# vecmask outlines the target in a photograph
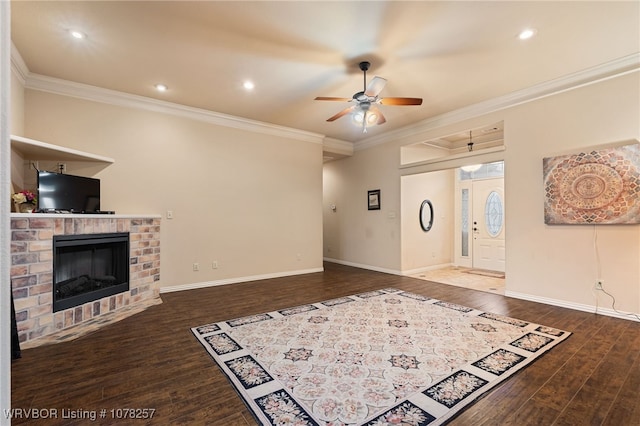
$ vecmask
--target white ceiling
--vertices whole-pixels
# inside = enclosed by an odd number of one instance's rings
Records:
[[[340,140],[356,142],[476,103],[501,96],[640,52],[640,2],[474,1],[174,1],[15,1],[11,2],[12,39],[30,72],[217,112],[322,134]],[[362,74],[356,64],[363,59],[373,63],[368,78],[378,75],[389,80],[381,97],[423,97],[423,106],[381,106],[388,123],[369,129],[366,135],[346,117],[331,123],[324,121],[350,104],[314,101],[315,96],[350,97],[363,88]],[[526,27],[535,27],[538,35],[527,41],[518,40],[517,34]],[[68,29],[79,29],[88,35],[81,41],[70,38]],[[246,78],[256,82],[254,91],[246,92],[241,85]],[[170,90],[160,94],[153,89],[156,82],[168,85]]]

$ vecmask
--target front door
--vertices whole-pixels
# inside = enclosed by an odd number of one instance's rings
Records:
[[[473,237],[473,268],[504,272],[506,252],[505,247],[504,193],[504,178],[475,180],[472,185],[472,224],[471,228]]]

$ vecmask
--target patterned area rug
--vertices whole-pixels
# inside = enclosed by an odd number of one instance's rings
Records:
[[[485,312],[394,289],[385,289],[337,299],[192,328],[192,332],[219,365],[260,423],[267,425],[436,425],[445,422],[484,393],[568,337],[572,333]]]

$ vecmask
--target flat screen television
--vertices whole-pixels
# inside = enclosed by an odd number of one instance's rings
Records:
[[[75,213],[87,213],[98,212],[100,209],[100,181],[99,179],[42,171],[38,171],[38,208],[40,212],[57,211],[61,211]]]

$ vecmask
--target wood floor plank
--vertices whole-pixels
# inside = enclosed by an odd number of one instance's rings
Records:
[[[325,263],[325,272],[162,294],[163,303],[73,341],[23,350],[23,358],[12,362],[12,404],[14,408],[60,408],[95,410],[125,408],[151,408],[156,410],[153,419],[133,421],[105,417],[89,424],[104,425],[196,425],[245,426],[258,424],[219,368],[190,332],[191,327],[384,288],[392,287],[463,305],[573,332],[572,336],[535,362],[489,392],[448,423],[452,425],[527,425],[553,424],[634,426],[640,415],[640,323],[596,315],[408,277],[403,277],[334,264]],[[87,421],[59,420],[46,425],[87,425]],[[21,419],[12,424],[46,424]]]
[[[603,360],[609,353],[611,348],[627,325],[625,321],[607,317],[603,317],[596,320],[601,327],[584,343],[574,355],[569,358],[566,362],[554,375],[536,394],[533,398],[557,410],[563,409],[575,396]]]
[[[566,341],[562,343],[562,352],[555,349],[545,354],[535,362],[535,369],[527,368],[515,374],[518,380],[509,380],[495,390],[490,392],[459,416],[460,420],[474,425],[495,424],[496,418],[499,418],[502,424],[521,424],[532,416],[540,420],[540,424],[550,424],[560,414],[561,410],[547,406],[540,410],[539,404],[532,399],[536,392],[550,380],[554,372],[561,368],[566,363],[567,355],[575,352],[584,345],[587,333],[583,336],[572,336]],[[559,316],[571,314],[575,312],[561,308],[554,315]],[[533,319],[527,318],[528,322]],[[581,323],[584,319],[576,322]],[[508,404],[503,403],[508,400]]]
[[[640,423],[640,403],[638,403],[640,390],[640,353],[635,346],[630,345],[630,348],[635,348],[637,356],[621,389],[616,398],[611,405],[609,411],[602,424],[607,426],[626,425],[631,425],[634,423]]]
[[[578,413],[582,416],[588,416],[594,424],[602,424],[610,412],[614,401],[622,390],[625,383],[639,372],[632,370],[638,367],[638,359],[640,355],[636,348],[640,346],[640,334],[638,325],[629,322],[626,328],[612,347],[610,353],[603,359],[596,369],[573,399],[567,406],[558,420],[559,424],[571,421]],[[640,416],[634,418],[630,416],[625,417],[622,413],[617,413],[618,420],[624,422],[637,421],[640,425]],[[636,386],[635,391],[635,399],[640,398],[640,386]]]

